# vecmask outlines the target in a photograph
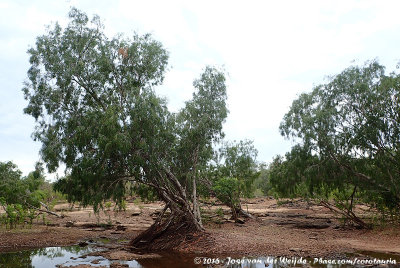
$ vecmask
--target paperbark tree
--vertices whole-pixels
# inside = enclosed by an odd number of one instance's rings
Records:
[[[222,125],[227,115],[225,78],[223,72],[209,66],[194,83],[195,91],[193,97],[179,113],[175,114],[168,111],[166,101],[155,94],[154,87],[162,83],[169,55],[160,42],[154,41],[150,35],[134,35],[132,39],[124,38],[120,35],[112,39],[105,37],[100,19],[95,15],[90,22],[87,15],[73,7],[69,13],[70,23],[64,30],[56,23],[45,35],[37,37],[36,46],[29,50],[31,67],[28,72],[28,78],[24,90],[25,97],[29,102],[24,111],[34,117],[37,123],[33,136],[35,140],[42,142],[41,155],[49,170],[54,172],[62,162],[66,167],[66,177],[56,182],[56,189],[66,193],[70,201],[78,201],[85,205],[93,204],[97,208],[103,201],[111,198],[119,203],[125,195],[125,182],[132,181],[153,187],[166,205],[164,211],[171,210],[170,216],[165,218],[161,215],[154,225],[131,242],[134,247],[147,247],[150,242],[166,233],[203,230],[196,198],[196,174],[200,166],[211,158],[210,152],[212,145],[222,134]]]
[[[252,217],[249,213],[245,212],[242,208],[240,197],[250,197],[253,191],[253,182],[259,174],[257,170],[257,164],[256,159],[258,152],[254,146],[252,141],[244,140],[245,141],[233,142],[227,142],[219,149],[218,160],[219,163],[215,169],[213,189],[217,197],[228,206],[231,208],[233,218],[237,221],[239,216]]]
[[[302,94],[292,104],[289,111],[285,116],[280,127],[282,135],[300,142],[286,156],[285,160],[277,158],[272,167],[271,179],[276,188],[288,193],[301,183],[305,183],[311,195],[319,189],[347,191],[352,205],[355,194],[360,193],[365,201],[382,210],[388,210],[397,214],[400,210],[400,156],[399,152],[400,144],[400,77],[397,73],[385,74],[385,67],[375,61],[367,63],[363,66],[351,66],[338,75],[332,77],[328,83],[316,86],[311,92]],[[351,212],[351,207],[347,210]]]

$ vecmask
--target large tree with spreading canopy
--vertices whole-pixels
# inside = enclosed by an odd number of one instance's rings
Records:
[[[37,37],[36,45],[28,51],[31,66],[28,72],[28,79],[23,90],[28,103],[24,111],[35,118],[37,126],[32,137],[42,143],[41,155],[49,171],[54,171],[64,163],[67,175],[56,183],[56,188],[67,194],[70,201],[78,201],[85,205],[93,204],[96,208],[105,200],[112,198],[117,202],[121,201],[125,193],[127,181],[151,186],[166,204],[163,211],[170,210],[170,216],[158,218],[152,227],[132,241],[134,247],[148,246],[149,242],[167,232],[203,230],[197,201],[196,180],[201,170],[212,157],[212,145],[222,137],[222,125],[227,115],[225,78],[223,72],[208,66],[194,83],[195,93],[182,110],[177,113],[168,112],[166,101],[155,93],[155,87],[162,83],[167,66],[168,54],[161,44],[149,35],[135,35],[131,38],[126,38],[121,35],[111,38],[106,37],[99,17],[95,16],[90,20],[86,14],[72,7],[69,15],[70,21],[65,30],[57,23],[50,27],[45,35]]]
[[[282,135],[298,142],[284,158],[277,157],[271,166],[270,179],[276,190],[286,195],[292,194],[300,184],[305,185],[310,196],[322,191],[326,193],[337,190],[339,195],[346,195],[350,200],[345,213],[359,224],[363,225],[352,211],[353,199],[357,192],[362,199],[382,211],[388,211],[393,214],[400,211],[400,90],[400,76],[395,73],[385,74],[385,68],[376,61],[371,61],[362,66],[351,66],[339,74],[331,77],[328,83],[316,86],[310,93],[301,94],[292,104],[289,111],[284,117],[280,127]]]

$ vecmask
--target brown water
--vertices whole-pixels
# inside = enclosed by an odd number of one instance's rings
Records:
[[[116,262],[129,265],[129,267],[137,268],[141,267],[146,268],[167,268],[174,267],[178,268],[203,267],[257,268],[300,267],[327,267],[331,268],[362,267],[366,265],[359,263],[359,265],[347,264],[330,264],[326,263],[335,259],[306,259],[302,258],[268,257],[218,256],[203,256],[188,254],[162,253],[160,258],[141,259],[134,261],[111,261],[99,256],[85,256],[86,254],[103,249],[94,245],[90,245],[85,247],[76,246],[64,247],[50,247],[46,248],[6,253],[0,253],[0,267],[15,268],[52,268],[60,264],[67,266],[74,266],[80,264],[89,264],[93,266],[109,266],[112,262]],[[342,261],[361,261],[368,259],[372,261],[375,259],[384,260],[395,260],[397,265],[390,265],[386,267],[400,267],[400,256],[392,254],[387,254],[375,252],[359,252],[355,254],[351,254]],[[96,260],[96,264],[91,263]]]

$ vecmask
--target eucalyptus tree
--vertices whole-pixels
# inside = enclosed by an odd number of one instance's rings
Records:
[[[242,208],[240,200],[240,197],[250,197],[253,192],[253,182],[258,177],[259,173],[257,169],[257,164],[256,160],[258,152],[254,146],[252,141],[248,140],[242,140],[238,142],[225,142],[219,150],[217,162],[217,166],[215,170],[213,185],[213,189],[218,199],[231,208],[233,218],[237,220],[240,215],[251,217],[251,215],[245,212]]]
[[[151,227],[132,241],[133,247],[150,246],[151,241],[165,233],[204,230],[198,212],[196,197],[196,178],[199,168],[210,159],[212,144],[222,136],[222,125],[227,115],[225,78],[223,72],[208,66],[194,83],[195,91],[192,98],[181,111],[175,114],[168,111],[166,100],[155,94],[155,87],[163,82],[168,60],[168,53],[160,43],[147,34],[142,36],[136,34],[130,39],[119,35],[111,39],[106,37],[99,17],[95,16],[90,21],[86,14],[72,7],[69,14],[70,22],[65,29],[56,23],[44,35],[37,38],[36,45],[28,51],[31,65],[24,91],[25,97],[29,102],[24,111],[36,119],[36,128],[33,135],[34,139],[42,142],[41,156],[50,171],[54,171],[63,163],[66,168],[66,176],[56,183],[56,189],[66,193],[70,201],[78,201],[85,205],[101,206],[102,201],[111,198],[120,203],[126,191],[125,182],[139,183],[152,187],[166,204],[163,212]],[[167,208],[171,211],[170,217],[162,217]]]
[[[4,210],[5,214],[0,215],[0,223],[2,222],[11,227],[27,222],[32,223],[33,219],[39,215],[38,212],[44,212],[59,217],[59,215],[49,210],[45,203],[46,193],[41,189],[45,183],[45,179],[43,175],[42,169],[40,164],[36,164],[35,171],[31,172],[26,176],[23,177],[21,172],[13,162],[0,162],[0,205]]]
[[[22,173],[15,164],[9,161],[10,162],[0,162],[0,201],[3,205],[12,204],[19,204],[26,208],[35,208],[39,209],[42,202],[42,194],[39,188],[44,184],[45,180],[43,175],[43,171],[40,164],[36,164],[35,171],[30,172],[27,176],[22,176]]]
[[[305,181],[312,191],[324,185],[339,188],[352,187],[351,198],[357,192],[362,193],[366,200],[377,207],[398,211],[400,203],[400,90],[400,76],[395,73],[385,74],[385,68],[376,61],[367,62],[364,66],[351,66],[338,75],[331,77],[328,83],[316,86],[310,93],[301,94],[292,104],[289,111],[284,117],[280,127],[281,134],[288,138],[292,138],[300,143],[285,158],[292,163],[276,160],[276,168],[272,176],[289,172],[291,176],[283,181],[275,181],[275,185],[282,184],[281,188],[290,187],[301,181]]]
[[[13,162],[0,162],[0,201],[3,206],[7,204],[15,204],[19,202],[22,198],[21,194],[25,194],[26,186],[21,179],[22,173]]]
[[[175,168],[177,173],[185,184],[191,180],[192,191],[193,209],[197,221],[201,222],[200,212],[197,199],[197,181],[199,176],[204,177],[204,173],[210,160],[213,156],[213,144],[219,142],[223,136],[222,125],[228,113],[226,106],[226,93],[225,78],[221,72],[215,72],[208,67],[198,80],[194,81],[193,85],[197,89],[193,96],[192,100],[186,102],[185,108],[181,110],[177,116],[178,130],[178,134],[180,137],[177,147],[177,164]]]

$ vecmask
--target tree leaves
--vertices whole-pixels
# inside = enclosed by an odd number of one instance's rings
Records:
[[[351,66],[338,75],[332,77],[328,83],[316,86],[310,93],[300,95],[298,99],[294,101],[289,111],[285,116],[280,126],[280,131],[285,137],[300,140],[300,145],[293,148],[284,161],[277,161],[272,172],[273,180],[276,186],[287,184],[278,179],[293,178],[292,184],[305,182],[309,185],[311,196],[316,186],[325,185],[332,189],[338,188],[346,188],[346,185],[354,185],[364,192],[364,196],[383,195],[392,197],[378,202],[385,202],[383,206],[399,208],[400,200],[400,192],[398,186],[400,182],[400,157],[398,151],[400,143],[400,117],[399,88],[400,77],[394,73],[385,75],[383,66],[374,60],[361,67]],[[292,168],[297,168],[297,172],[291,172]],[[285,175],[275,173],[285,171]],[[308,152],[302,156],[300,152]],[[318,172],[313,171],[317,166]]]
[[[162,83],[168,60],[168,53],[159,41],[154,40],[150,34],[141,35],[135,34],[130,39],[119,35],[111,39],[105,36],[99,17],[89,20],[88,16],[73,7],[69,15],[71,21],[65,29],[56,24],[49,28],[46,34],[37,38],[36,45],[29,50],[31,67],[28,72],[28,79],[23,90],[25,97],[29,102],[24,112],[34,117],[37,122],[34,138],[42,142],[41,155],[50,171],[55,171],[62,162],[66,165],[66,176],[58,181],[54,187],[67,194],[70,201],[79,201],[84,205],[93,204],[98,207],[104,199],[114,198],[118,203],[124,197],[126,181],[132,181],[154,187],[159,197],[164,199],[167,203],[172,200],[178,204],[170,204],[172,208],[188,209],[190,187],[186,187],[188,179],[196,177],[212,156],[212,146],[223,136],[222,125],[227,115],[225,77],[222,71],[212,67],[206,67],[204,71],[194,83],[195,91],[193,97],[179,113],[175,114],[168,111],[165,100],[156,95],[154,87]]]

